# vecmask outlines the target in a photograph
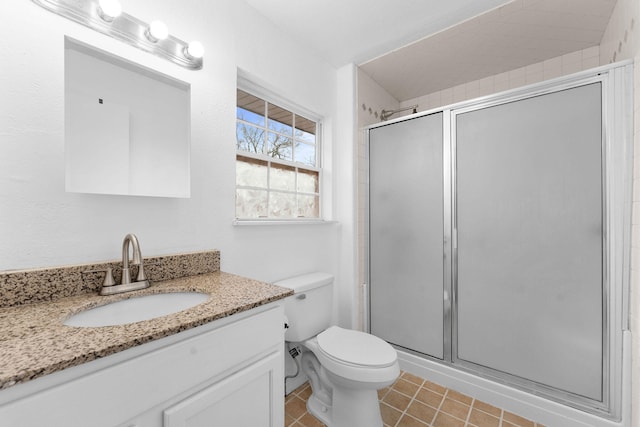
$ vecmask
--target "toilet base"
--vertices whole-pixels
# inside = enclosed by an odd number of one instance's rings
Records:
[[[377,392],[376,390],[369,390],[342,388],[333,388],[333,406],[328,406],[312,394],[307,401],[307,410],[327,426],[330,427],[383,427]]]
[[[320,401],[317,397],[312,394],[307,401],[307,404],[306,404],[308,412],[318,419],[324,424],[329,427],[333,427],[332,420],[332,407],[327,405]]]
[[[334,422],[331,427],[383,427],[377,390],[373,389],[354,389],[337,387],[333,389],[333,420],[339,420],[339,422]]]

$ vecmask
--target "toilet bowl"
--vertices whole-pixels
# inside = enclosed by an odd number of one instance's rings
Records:
[[[286,341],[302,347],[302,354],[299,358],[300,367],[311,383],[312,394],[306,403],[309,412],[329,427],[382,427],[377,390],[390,385],[398,378],[400,371],[395,349],[385,341],[370,334],[330,325],[333,277],[325,273],[312,273],[276,282],[276,285],[293,288],[294,295],[286,299],[284,303],[288,326],[285,336]]]

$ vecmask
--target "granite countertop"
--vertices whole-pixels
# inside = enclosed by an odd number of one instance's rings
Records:
[[[222,272],[209,273],[152,283],[148,289],[109,296],[100,296],[95,293],[90,293],[62,298],[54,301],[33,303],[0,309],[0,390],[64,369],[116,353],[134,346],[158,339],[281,299],[293,294],[293,290]],[[157,318],[124,325],[82,328],[62,325],[64,320],[75,313],[111,302],[148,294],[193,291],[211,294],[207,301],[184,311]]]

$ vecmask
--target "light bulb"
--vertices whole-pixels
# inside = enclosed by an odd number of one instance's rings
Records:
[[[186,48],[185,51],[186,56],[190,58],[197,59],[202,58],[204,54],[204,49],[202,44],[198,41],[191,41]]]
[[[150,41],[155,42],[162,40],[168,37],[168,28],[163,22],[156,20],[151,23],[145,33],[146,36]]]
[[[122,13],[122,8],[118,0],[99,0],[98,5],[98,13],[100,17],[104,20],[108,22],[112,21]]]

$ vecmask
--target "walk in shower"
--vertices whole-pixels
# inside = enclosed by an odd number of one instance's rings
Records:
[[[627,328],[627,314],[630,238],[631,162],[631,64],[604,68],[380,124],[368,127],[369,187],[369,331],[395,345],[402,352],[523,391],[612,421],[622,416],[624,332]]]

